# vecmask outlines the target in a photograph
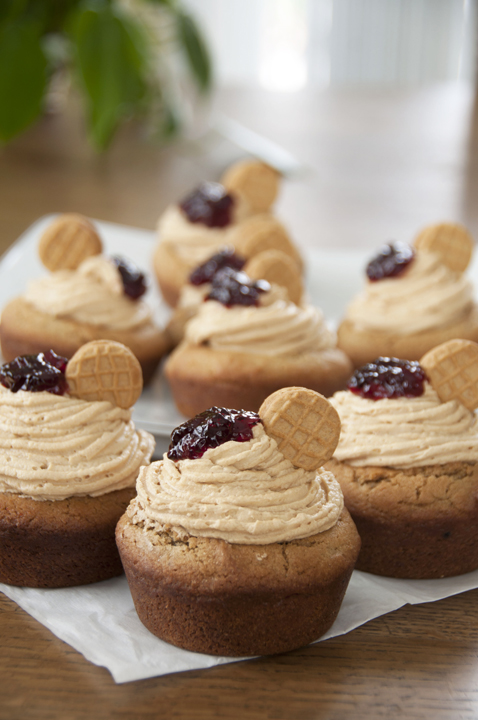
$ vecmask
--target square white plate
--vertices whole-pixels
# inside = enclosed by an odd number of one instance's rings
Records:
[[[362,288],[365,264],[376,249],[367,250],[331,251],[318,250],[308,251],[306,258],[307,286],[311,302],[323,310],[326,318],[336,325],[342,316],[349,301]],[[157,238],[155,232],[111,223],[96,221],[107,254],[121,255],[134,261],[142,271],[147,273],[150,279],[150,286],[145,299],[153,308],[154,315],[160,325],[164,325],[171,311],[162,299],[152,276],[151,258]],[[23,293],[29,282],[47,272],[38,258],[37,249],[39,239],[42,233],[55,216],[49,215],[38,220],[22,235],[0,260],[0,309],[13,297]],[[168,385],[161,371],[158,371],[152,383],[144,391],[133,410],[133,418],[137,426],[148,431],[161,438],[168,438],[173,429],[185,419],[177,410],[172,400]],[[468,273],[478,287],[478,257],[475,258]]]

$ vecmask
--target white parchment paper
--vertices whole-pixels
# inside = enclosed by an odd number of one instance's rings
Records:
[[[69,644],[93,663],[107,668],[118,683],[142,679],[174,672],[203,668],[235,661],[231,658],[221,658],[187,652],[166,644],[149,633],[137,618],[125,576],[89,586],[55,590],[39,590],[0,585],[0,590],[61,639]],[[343,634],[368,621],[405,605],[434,601],[478,587],[478,571],[454,578],[438,580],[408,581],[383,578],[355,571],[336,622],[322,640]],[[364,266],[368,252],[309,251],[308,258],[311,297],[313,302],[324,310],[326,317],[339,321],[347,303],[359,289],[360,279],[356,268]],[[0,308],[26,286],[27,282],[45,273],[36,252],[39,237],[54,216],[49,216],[38,220],[0,260]],[[135,247],[135,263],[146,270],[150,264],[150,255],[155,233],[110,223],[97,223],[108,253],[129,256],[131,247]],[[160,389],[155,397],[145,396],[136,421],[141,426],[153,432],[163,432],[163,415],[157,416],[156,404],[168,402]],[[471,277],[478,279],[478,253],[469,272]],[[171,408],[166,404],[166,415],[173,428],[176,423],[171,420]],[[154,296],[153,307],[160,302],[159,296]]]
[[[141,623],[136,614],[126,578],[122,577],[89,586],[50,590],[19,588],[0,583],[0,590],[62,640],[69,644],[93,663],[108,668],[117,684],[181,671],[205,668],[234,661],[234,658],[217,657],[189,652],[174,647],[156,638]],[[400,580],[379,577],[357,571],[354,572],[336,622],[321,640],[344,634],[370,620],[406,605],[434,601],[478,587],[478,570],[461,576],[437,580]]]

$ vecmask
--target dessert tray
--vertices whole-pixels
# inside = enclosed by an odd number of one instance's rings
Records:
[[[125,576],[87,586],[48,590],[14,587],[0,583],[0,590],[36,619],[95,664],[106,667],[117,683],[126,682],[176,672],[204,668],[233,661],[234,658],[217,657],[189,652],[169,645],[150,634],[137,617]],[[461,576],[436,580],[401,580],[374,576],[364,572],[354,571],[336,622],[321,640],[344,634],[368,621],[406,605],[434,601],[478,587],[478,570]],[[309,293],[312,301],[324,310],[326,317],[335,323],[340,319],[347,303],[362,285],[362,269],[371,252],[335,252],[315,251],[307,255]],[[21,293],[28,282],[45,273],[37,255],[38,238],[54,216],[40,218],[0,260],[0,302],[2,306],[12,297]],[[173,428],[184,419],[175,409],[160,370],[151,386],[145,391],[135,407],[134,418],[137,425],[154,433],[163,446]],[[107,253],[124,255],[135,261],[140,268],[149,272],[155,237],[153,232],[102,222],[97,224]],[[166,322],[169,312],[152,283],[147,299],[160,323]],[[478,287],[478,257],[468,271]]]

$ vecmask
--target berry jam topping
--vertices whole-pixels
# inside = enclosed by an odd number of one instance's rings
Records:
[[[264,280],[253,281],[248,275],[243,272],[237,271],[232,268],[227,267],[218,271],[212,279],[212,289],[204,300],[215,300],[227,307],[231,307],[235,305],[250,306],[258,306],[260,294],[270,291],[270,284]]]
[[[246,260],[235,253],[234,248],[230,247],[226,247],[211,257],[204,263],[195,268],[189,277],[189,283],[196,286],[211,282],[217,272],[225,267],[229,267],[237,270],[241,270],[245,264]]]
[[[407,244],[397,241],[384,246],[376,257],[371,260],[367,266],[366,271],[368,278],[372,281],[377,281],[386,278],[400,276],[413,260],[415,256],[413,248]]]
[[[51,350],[44,353],[20,356],[0,367],[0,383],[15,393],[21,390],[33,392],[46,391],[58,395],[64,395],[68,390],[68,385],[65,376],[68,361]]]
[[[420,397],[424,392],[424,382],[427,378],[426,373],[418,362],[385,357],[379,357],[374,361],[363,366],[355,372],[348,384],[348,390],[364,398],[375,400],[387,398],[392,399],[403,397]]]
[[[132,263],[118,256],[110,258],[119,270],[123,283],[124,293],[133,300],[139,299],[147,290],[147,286],[144,274]]]
[[[231,195],[229,195],[224,187],[218,183],[208,182],[202,184],[192,192],[181,202],[179,206],[191,223],[201,223],[209,227],[225,227],[231,223],[232,219],[232,212],[234,201]]]
[[[262,421],[257,413],[250,411],[228,409],[216,407],[212,407],[179,426],[173,431],[167,457],[174,461],[188,459],[199,459],[208,449],[216,447],[232,440],[239,442],[245,442],[252,439],[252,428]]]

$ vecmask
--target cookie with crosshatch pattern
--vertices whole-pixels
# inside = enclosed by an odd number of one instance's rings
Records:
[[[432,385],[442,402],[446,402],[457,399],[471,411],[478,408],[478,344],[470,340],[456,339],[445,342],[427,353],[421,358],[420,363],[425,370]]]
[[[296,466],[308,470],[315,470],[332,457],[339,440],[341,425],[338,413],[325,397],[309,389],[298,387],[287,387],[274,392],[263,402],[259,410],[259,414],[268,435],[276,440],[279,450]]]
[[[231,229],[229,237],[230,242],[235,248],[238,254],[248,259],[262,252],[269,250],[281,250],[295,262],[300,270],[303,264],[299,253],[281,222],[271,214],[264,213],[250,216]]]
[[[303,293],[303,285],[300,273],[296,265],[290,261],[290,257],[281,250],[272,249],[265,250],[252,257],[245,266],[244,270],[248,276],[255,280],[263,279],[287,289],[289,299],[294,303],[298,305],[302,299]]]
[[[106,400],[119,407],[125,409],[132,407],[139,397],[142,391],[143,385],[142,371],[139,362],[129,348],[120,343],[108,340],[96,340],[83,345],[74,355],[68,363],[66,371],[66,376],[71,395],[89,401],[102,401]]]
[[[245,198],[251,209],[255,212],[263,212],[268,210],[273,203],[278,193],[281,173],[265,163],[257,160],[244,160],[236,163],[226,170],[221,179],[223,186],[230,192],[236,192]]]
[[[419,250],[424,250],[433,252],[439,255],[442,262],[451,269],[457,272],[463,272],[467,267],[471,259],[474,246],[474,242],[472,237],[466,228],[462,224],[446,223],[442,223],[428,226],[423,229],[414,240],[414,246]]]
[[[75,270],[86,258],[102,253],[102,242],[92,223],[82,215],[69,212],[58,217],[48,226],[40,238],[38,250],[39,256],[44,266],[51,271],[66,269]]]

